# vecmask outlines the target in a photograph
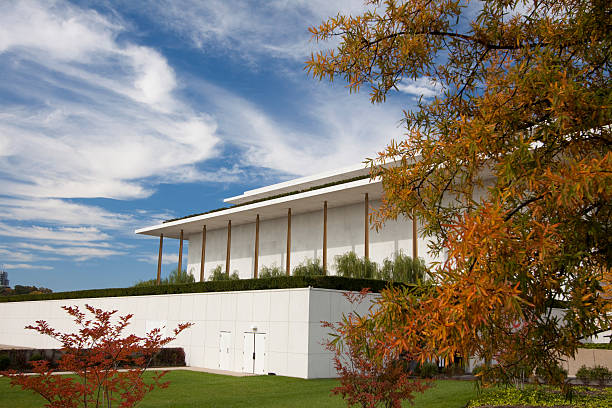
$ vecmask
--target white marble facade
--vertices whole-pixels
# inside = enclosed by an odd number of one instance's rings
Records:
[[[245,366],[245,357],[243,353],[245,338],[249,333],[265,334],[265,341],[261,346],[264,353],[260,372],[302,378],[320,378],[335,377],[331,356],[322,346],[329,330],[321,327],[321,321],[338,321],[344,313],[351,311],[352,307],[340,291],[314,288],[181,294],[17,302],[0,303],[0,344],[38,348],[55,348],[59,345],[53,340],[23,327],[41,319],[48,321],[51,326],[63,331],[75,331],[74,323],[61,308],[62,305],[76,305],[82,308],[87,304],[107,310],[117,309],[120,314],[134,314],[129,330],[139,335],[154,327],[165,325],[169,331],[180,322],[192,321],[195,325],[181,335],[169,346],[185,348],[187,366],[243,372],[252,369]],[[368,305],[364,303],[358,308],[360,313],[366,312]],[[221,355],[221,341],[225,344],[225,356]]]

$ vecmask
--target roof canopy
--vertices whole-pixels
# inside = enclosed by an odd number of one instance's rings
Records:
[[[169,222],[136,230],[137,234],[156,236],[163,235],[170,238],[179,238],[181,229],[187,235],[201,233],[204,224],[208,231],[227,227],[228,220],[232,220],[232,225],[254,223],[258,213],[261,220],[278,218],[287,216],[287,209],[291,207],[292,215],[322,210],[324,201],[328,201],[328,208],[363,202],[365,193],[369,194],[369,199],[374,200],[379,199],[383,192],[382,183],[379,179],[372,181],[368,178],[322,188],[226,209],[219,211]],[[225,200],[236,204],[276,195],[354,177],[367,173],[367,169],[361,168],[361,174],[357,170],[331,173],[326,177],[321,178],[307,177],[247,192],[244,195]],[[272,186],[280,186],[273,190]],[[242,202],[240,197],[246,198]]]

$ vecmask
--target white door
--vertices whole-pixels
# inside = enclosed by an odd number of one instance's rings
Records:
[[[254,363],[254,374],[265,374],[265,364],[264,366],[265,358],[265,344],[267,336],[263,334],[255,334],[255,348],[254,352],[255,356]]]
[[[219,349],[219,368],[222,370],[232,370],[231,363],[230,353],[232,346],[232,336],[231,332],[222,331],[220,332]]]
[[[243,352],[243,372],[259,374],[265,374],[265,347],[266,335],[262,333],[258,333],[246,332],[243,338],[244,343]]]
[[[250,373],[254,373],[255,351],[255,337],[254,333],[244,333],[244,337],[243,342],[244,342],[243,353],[243,372]]]

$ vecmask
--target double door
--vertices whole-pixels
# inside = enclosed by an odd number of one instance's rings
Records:
[[[265,344],[267,336],[263,333],[245,332],[243,339],[244,343],[243,354],[243,372],[258,374],[265,374]]]

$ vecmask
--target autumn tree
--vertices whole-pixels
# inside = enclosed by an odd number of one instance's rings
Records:
[[[405,352],[420,358],[451,357],[457,353],[496,362],[495,379],[509,382],[519,365],[556,383],[564,382],[556,366],[557,359],[574,355],[580,339],[610,328],[610,268],[612,261],[612,212],[611,59],[612,11],[609,1],[559,0],[528,1],[508,0],[461,1],[453,0],[367,1],[368,10],[357,16],[338,15],[310,29],[317,42],[338,38],[337,48],[313,54],[305,67],[316,79],[343,79],[351,92],[369,85],[372,103],[382,102],[401,85],[418,79],[440,90],[434,98],[421,98],[413,109],[405,109],[405,139],[392,142],[369,162],[372,177],[381,177],[384,188],[383,206],[372,216],[378,228],[387,220],[415,213],[424,226],[420,234],[430,237],[430,249],[434,255],[446,254],[447,261],[437,266],[435,286],[418,299],[397,289],[385,292],[370,315],[372,329],[379,338],[379,354]]]
[[[105,311],[86,305],[86,309],[90,316],[76,307],[62,307],[73,319],[78,331],[73,333],[63,333],[53,328],[45,321],[41,320],[26,328],[51,337],[61,343],[63,355],[58,362],[57,370],[51,368],[47,360],[31,361],[35,375],[13,371],[5,371],[0,374],[8,376],[12,385],[37,393],[47,401],[46,407],[55,408],[96,407],[132,407],[156,387],[166,388],[169,383],[161,381],[166,371],[158,371],[145,379],[144,374],[152,360],[161,348],[173,340],[184,330],[190,327],[192,323],[180,323],[171,336],[163,336],[159,328],[153,329],[143,337],[132,334],[124,335],[124,331],[129,325],[132,315],[116,316],[117,310]],[[75,376],[56,375],[56,372],[73,372]]]
[[[325,344],[326,348],[333,353],[333,360],[340,385],[331,390],[333,394],[341,395],[347,402],[349,406],[359,406],[363,408],[374,408],[378,407],[393,408],[401,408],[403,400],[413,401],[415,392],[423,392],[432,386],[431,382],[415,378],[414,366],[412,356],[397,348],[392,348],[386,354],[378,353],[380,335],[375,319],[371,319],[366,315],[361,315],[354,311],[343,316],[339,322],[323,322],[323,326],[331,330],[330,335]],[[344,294],[351,305],[355,308],[368,299],[369,290],[367,288],[358,293],[348,292]]]

